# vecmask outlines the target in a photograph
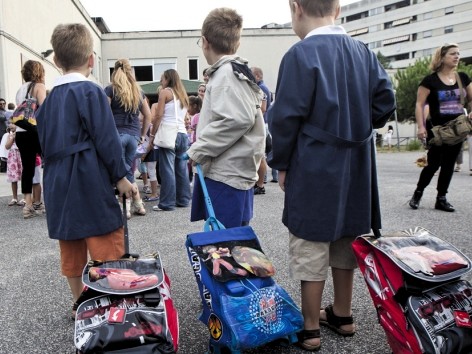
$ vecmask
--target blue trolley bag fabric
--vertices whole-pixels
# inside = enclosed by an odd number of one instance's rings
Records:
[[[197,171],[201,182],[209,217],[205,222],[204,231],[191,234],[187,236],[186,246],[189,259],[193,269],[203,304],[203,309],[199,318],[208,328],[210,336],[210,352],[216,354],[225,348],[234,354],[244,349],[254,348],[279,339],[285,339],[290,342],[297,342],[296,333],[303,329],[303,320],[300,310],[284,289],[271,278],[275,271],[272,264],[262,251],[258,238],[250,226],[246,226],[227,229],[217,220],[207,191],[201,170],[197,164]]]
[[[283,288],[278,285],[271,277],[258,277],[251,275],[242,276],[238,279],[233,279],[226,281],[219,280],[206,265],[195,249],[207,243],[214,244],[217,239],[220,245],[227,241],[232,245],[238,240],[242,242],[252,240],[259,244],[256,236],[250,226],[197,233],[189,235],[186,243],[189,259],[193,267],[203,304],[203,310],[199,318],[208,328],[210,335],[210,347],[228,348],[234,353],[244,349],[254,348],[281,338],[285,338],[291,342],[297,341],[295,337],[289,338],[302,329],[303,321],[300,310]]]

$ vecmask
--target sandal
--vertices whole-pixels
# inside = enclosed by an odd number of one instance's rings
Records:
[[[143,202],[140,198],[140,200],[133,200],[132,202],[132,206],[133,212],[134,214],[143,216],[146,215],[146,210],[144,206]]]
[[[13,199],[8,203],[8,207],[9,206],[17,205],[18,203],[17,199]]]
[[[26,201],[23,199],[22,199],[16,204],[19,206],[25,206],[26,205]]]
[[[157,201],[159,200],[159,196],[153,197],[149,196],[145,196],[143,199],[144,202],[152,202]]]
[[[329,328],[336,333],[344,337],[348,337],[353,336],[356,332],[355,330],[349,331],[344,330],[340,328],[341,326],[355,324],[352,316],[345,317],[335,316],[333,309],[333,304],[327,306],[324,310],[326,314],[326,320],[320,318],[320,326],[324,326]]]
[[[72,317],[70,317],[72,321],[75,321],[76,317],[76,313],[78,308],[78,304],[79,303],[75,302],[72,307],[71,316]]]
[[[319,351],[321,347],[321,343],[317,345],[312,345],[304,342],[307,340],[311,339],[320,338],[320,329],[309,330],[305,330],[305,329],[300,332],[297,333],[298,342],[295,344],[306,351],[316,352],[314,351]]]

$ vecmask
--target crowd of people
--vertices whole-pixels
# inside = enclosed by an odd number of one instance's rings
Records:
[[[390,79],[374,53],[334,23],[340,11],[335,1],[289,1],[293,30],[300,39],[283,57],[279,70],[275,101],[264,82],[261,67],[248,67],[248,62],[237,54],[243,18],[233,9],[223,8],[212,10],[204,21],[199,42],[209,66],[203,73],[204,80],[195,96],[188,96],[177,71],[172,69],[162,72],[157,102],[150,106],[135,79],[129,59],[116,60],[110,84],[104,89],[87,79],[94,65],[93,39],[86,27],[79,24],[60,25],[55,28],[51,40],[57,65],[63,73],[47,96],[44,81],[44,69],[40,62],[28,60],[21,69],[24,81],[16,96],[18,105],[27,97],[33,97],[40,107],[37,113],[37,129],[23,129],[0,117],[8,151],[8,180],[12,185],[13,198],[8,205],[23,205],[24,219],[45,213],[39,176],[35,174],[44,166],[44,197],[49,236],[59,241],[62,273],[68,280],[74,302],[82,289],[80,275],[88,257],[104,260],[119,258],[123,253],[124,230],[118,198],[127,197],[128,216],[146,214],[146,201],[155,203],[151,210],[162,212],[189,207],[191,222],[208,218],[199,179],[195,177],[195,165],[200,164],[217,219],[228,228],[248,225],[253,217],[254,195],[263,194],[268,165],[272,170],[272,182],[278,183],[285,196],[282,220],[289,232],[290,276],[300,283],[304,329],[299,334],[299,345],[306,350],[315,351],[321,348],[320,326],[326,326],[343,337],[355,335],[356,328],[352,313],[353,276],[356,263],[350,246],[355,237],[381,228],[372,128],[383,128],[395,110],[394,92]],[[472,86],[466,74],[454,75],[459,61],[458,45],[451,44],[439,48],[432,62],[432,73],[419,84],[416,108],[419,139],[431,139],[431,126],[444,123],[462,114],[458,95],[444,94],[459,89],[457,80],[461,80],[468,98],[472,98]],[[455,211],[445,198],[462,143],[454,146],[429,147],[428,165],[424,167],[410,203],[411,208],[417,209],[424,190],[440,167],[436,210]],[[323,289],[331,266],[334,286],[334,303],[321,308]],[[176,145],[169,147],[159,146],[156,137],[166,125],[174,128]],[[140,192],[135,179],[137,169],[141,172],[144,187]],[[24,201],[18,201],[17,184],[20,180]],[[423,116],[426,103],[430,108],[430,118]],[[0,112],[6,102],[0,98]],[[393,127],[389,126],[387,134],[393,135]],[[353,72],[352,63],[359,63]]]

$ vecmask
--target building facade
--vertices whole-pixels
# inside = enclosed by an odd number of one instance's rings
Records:
[[[470,64],[472,63],[472,2],[467,0],[364,0],[343,7],[338,21],[351,36],[364,42],[375,52],[380,52],[391,61],[392,68],[404,68],[413,63],[419,58],[430,56],[436,48],[447,43],[459,43],[461,52],[462,60]]]
[[[8,102],[14,102],[16,91],[23,84],[20,71],[23,63],[29,59],[41,61],[46,68],[46,86],[50,88],[54,80],[61,75],[47,51],[51,48],[50,37],[55,26],[60,23],[80,22],[88,26],[94,37],[95,66],[91,76],[92,80],[104,86],[109,83],[111,71],[117,59],[128,58],[134,67],[137,79],[142,84],[158,81],[163,71],[170,68],[176,69],[183,80],[202,81],[202,70],[208,66],[197,42],[201,35],[199,29],[178,31],[110,32],[102,18],[91,18],[78,0],[50,0],[46,3],[34,0],[1,0],[0,5],[0,96]],[[463,60],[470,62],[472,57],[472,0],[364,0],[342,7],[338,23],[345,27],[350,35],[364,42],[375,52],[380,52],[391,60],[392,69],[404,68],[419,58],[431,55],[436,48],[447,42],[454,42],[460,44]],[[257,29],[244,29],[238,53],[249,61],[249,66],[260,66],[264,72],[264,80],[271,90],[275,91],[279,64],[286,50],[299,40],[288,24],[270,24]]]

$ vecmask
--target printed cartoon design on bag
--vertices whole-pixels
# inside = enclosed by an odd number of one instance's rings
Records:
[[[211,338],[217,341],[220,339],[223,334],[223,328],[222,324],[220,320],[215,314],[211,314],[208,319],[208,327],[210,334]]]
[[[225,242],[221,242],[208,245],[195,247],[195,251],[202,261],[205,266],[213,275],[217,280],[225,282],[229,280],[255,276],[260,277],[269,277],[275,275],[275,269],[272,263],[260,249],[260,247],[253,241],[229,241]]]
[[[278,294],[271,288],[264,288],[254,294],[249,307],[252,320],[254,324],[261,332],[271,334],[276,333],[280,330],[282,325],[281,320],[281,311],[282,309],[281,304],[282,300]]]
[[[218,277],[222,277],[222,269],[223,267],[232,274],[242,276],[247,276],[248,272],[238,267],[234,267],[227,259],[232,257],[230,252],[228,248],[224,247],[217,247],[213,245],[209,245],[202,248],[203,253],[209,256],[203,261],[211,261],[213,270],[212,271],[214,276]]]

